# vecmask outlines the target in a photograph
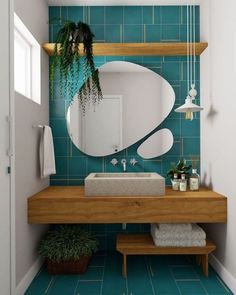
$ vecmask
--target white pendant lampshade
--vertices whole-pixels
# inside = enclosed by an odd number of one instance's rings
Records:
[[[175,108],[175,112],[183,113],[188,112],[198,112],[202,110],[203,110],[203,108],[197,105],[192,102],[192,98],[190,96],[186,96],[188,97],[185,100],[185,104],[184,104],[176,109]]]
[[[175,112],[181,113],[185,113],[185,119],[189,120],[193,120],[193,112],[198,112],[202,110],[203,110],[203,108],[197,105],[192,102],[192,98],[190,96],[187,96],[186,100],[185,98],[185,104],[176,109],[175,108]]]

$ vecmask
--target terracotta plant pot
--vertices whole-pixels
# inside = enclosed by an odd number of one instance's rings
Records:
[[[49,273],[52,274],[81,274],[87,271],[88,265],[90,260],[90,256],[83,256],[78,260],[71,260],[59,262],[55,262],[50,260],[47,260],[47,268]]]

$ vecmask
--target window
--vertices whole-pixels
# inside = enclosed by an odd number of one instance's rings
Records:
[[[15,91],[36,102],[40,104],[41,102],[41,71],[40,62],[40,45],[35,39],[17,15],[15,13],[14,18],[14,83]]]

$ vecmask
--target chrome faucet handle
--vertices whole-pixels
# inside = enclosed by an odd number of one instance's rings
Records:
[[[109,162],[114,166],[116,166],[118,164],[118,160],[115,158],[114,158]]]
[[[130,164],[133,166],[135,166],[138,162],[135,158],[131,158],[130,160]]]
[[[127,160],[126,159],[122,159],[121,162],[121,163],[123,167],[123,170],[125,173],[126,169],[126,164]]]

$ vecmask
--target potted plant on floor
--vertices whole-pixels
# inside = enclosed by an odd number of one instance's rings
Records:
[[[44,258],[46,258],[48,271],[52,274],[79,274],[83,273],[87,270],[90,258],[93,253],[97,250],[98,242],[96,238],[89,232],[80,228],[78,225],[62,225],[53,230],[49,230],[45,237],[41,241],[39,247],[39,254]]]

